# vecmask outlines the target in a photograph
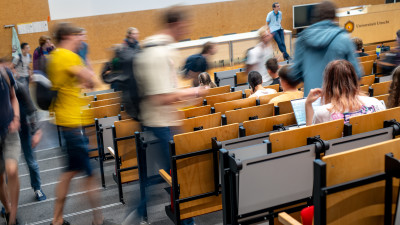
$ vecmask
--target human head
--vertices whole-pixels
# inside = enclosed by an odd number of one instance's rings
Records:
[[[87,39],[87,31],[83,28],[78,28],[81,30],[79,34],[80,37],[82,41],[86,41]]]
[[[23,54],[29,53],[30,49],[30,47],[28,43],[22,43],[21,46],[21,50]]]
[[[137,41],[138,41],[139,37],[139,30],[137,28],[133,27],[129,27],[126,32],[126,38],[129,39],[133,39]]]
[[[67,43],[72,45],[75,50],[81,45],[81,39],[80,34],[82,30],[82,29],[70,23],[60,23],[55,26],[54,33],[54,38],[57,44],[62,44]]]
[[[280,78],[281,85],[283,90],[284,91],[292,89],[295,89],[298,83],[289,77],[291,70],[289,65],[284,65],[279,69],[278,74]]]
[[[355,45],[356,49],[356,51],[361,51],[363,47],[363,42],[360,38],[356,37],[352,39],[354,40],[353,41]]]
[[[264,43],[264,44],[268,44],[270,42],[273,37],[271,33],[270,34],[270,29],[268,28],[270,27],[265,26],[261,27],[258,31],[258,33],[260,41]]]
[[[39,39],[39,46],[43,48],[47,48],[51,46],[52,42],[51,44],[51,39],[50,37],[46,35],[42,35]]]
[[[332,2],[328,0],[325,0],[316,6],[316,7],[314,11],[314,15],[316,22],[322,21],[325,20],[335,20],[336,16],[336,5]]]
[[[397,41],[400,42],[400,29],[399,29],[396,34],[397,34]]]
[[[255,92],[255,88],[259,85],[261,85],[263,81],[262,82],[262,77],[260,73],[256,71],[251,71],[250,73],[249,71],[248,78],[248,82],[253,92]]]
[[[329,63],[326,67],[324,73],[324,77],[322,89],[322,100],[325,104],[330,103],[332,104],[332,108],[328,109],[332,112],[338,112],[342,113],[346,111],[354,111],[359,110],[361,104],[357,97],[360,93],[359,82],[358,77],[353,66],[349,61],[345,60],[336,60]]]
[[[198,77],[200,87],[201,86],[208,86],[212,88],[216,86],[211,80],[210,76],[207,72],[203,72],[201,73],[200,73]]]
[[[180,40],[181,39],[187,34],[188,30],[188,16],[186,10],[181,6],[174,6],[167,9],[166,10],[163,16],[163,22],[166,29],[169,30],[170,35],[176,40]]]
[[[280,10],[280,4],[278,2],[274,2],[272,5],[272,8],[275,12],[275,10],[278,11]]]
[[[389,92],[388,103],[388,108],[391,108],[400,106],[400,66],[399,66],[393,70],[392,77],[392,81]]]
[[[215,55],[214,54],[216,53],[217,49],[216,44],[212,42],[206,42],[203,46],[203,48],[201,54]]]
[[[276,58],[272,58],[268,59],[265,65],[269,74],[276,74],[277,70],[278,72],[279,67],[278,62]]]

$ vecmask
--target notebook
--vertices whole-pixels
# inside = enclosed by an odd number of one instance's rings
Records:
[[[305,106],[306,98],[301,98],[303,99],[299,99],[291,100],[291,104],[294,112],[297,124],[300,128],[300,126],[305,126],[306,124],[306,117]],[[313,108],[317,107],[321,105],[320,98],[319,98],[313,103],[312,104]]]

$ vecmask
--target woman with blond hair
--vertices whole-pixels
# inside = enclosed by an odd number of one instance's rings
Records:
[[[206,72],[202,72],[204,73],[200,73],[198,77],[198,81],[200,86],[204,86],[205,88],[206,89],[213,88],[217,87],[215,83],[211,81],[210,75]]]
[[[310,90],[309,94],[306,101],[306,117],[307,125],[315,124],[340,119],[344,119],[347,123],[350,117],[358,115],[367,114],[379,111],[384,110],[385,106],[377,99],[363,95],[360,90],[359,81],[354,68],[351,63],[345,60],[336,60],[329,63],[326,67],[324,73],[324,77],[322,89],[318,88]],[[320,97],[322,106],[318,106],[313,109],[312,103],[316,101]]]

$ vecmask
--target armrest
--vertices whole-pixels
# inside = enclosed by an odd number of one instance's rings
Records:
[[[280,222],[285,225],[302,225],[301,223],[296,220],[288,214],[284,212],[278,214],[278,218],[279,222]]]
[[[109,147],[107,148],[111,155],[115,158],[115,152],[112,147]]]
[[[171,186],[172,186],[172,181],[171,177],[165,170],[161,169],[159,171],[160,176]]]

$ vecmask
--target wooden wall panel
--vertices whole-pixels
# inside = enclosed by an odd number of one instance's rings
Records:
[[[265,18],[275,0],[235,0],[237,1],[198,5],[189,7],[192,15],[191,32],[187,38],[195,39],[206,36],[217,36],[228,33],[238,33],[247,32],[258,28],[265,24]],[[89,38],[88,42],[90,47],[90,58],[95,61],[101,62],[109,57],[109,51],[105,50],[114,44],[120,43],[124,37],[125,33],[127,27],[134,26],[140,30],[141,34],[141,39],[156,32],[159,28],[159,10],[148,10],[143,11],[77,18],[67,20],[87,29]],[[47,20],[49,15],[48,0],[2,0],[0,3],[0,19],[1,23],[0,40],[0,55],[6,55],[11,53],[11,30],[2,28],[4,25],[39,21]],[[283,13],[284,19],[282,24],[285,29],[292,29],[292,6],[295,5],[319,2],[318,0],[287,0],[281,2],[281,9]],[[383,4],[385,0],[334,0],[339,7],[352,6],[370,4]],[[49,33],[36,33],[34,34],[27,34],[19,36],[21,42],[27,42],[31,44],[32,51],[38,44],[38,39],[41,35]],[[50,21],[49,26],[51,27],[57,21]]]

